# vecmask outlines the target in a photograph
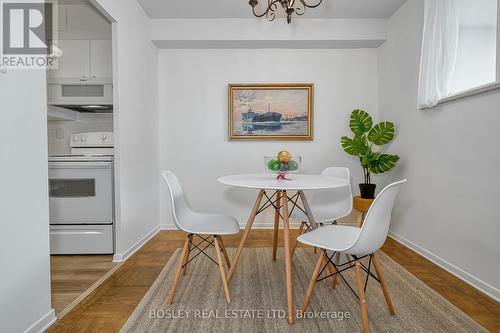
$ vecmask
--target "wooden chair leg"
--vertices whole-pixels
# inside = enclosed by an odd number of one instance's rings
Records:
[[[220,239],[219,237],[214,235],[214,241],[217,258],[222,282],[225,294],[226,299],[228,304],[231,302],[229,289],[227,280],[224,268],[224,264],[221,255],[221,249],[218,240]]]
[[[391,315],[395,315],[395,310],[391,299],[384,279],[382,275],[378,260],[375,254],[372,254],[372,259],[378,279],[380,280],[380,284],[388,307],[391,314]]]
[[[277,208],[275,211],[274,223],[273,242],[273,246],[272,259],[276,261],[277,247],[279,231],[279,221],[280,219],[279,210],[281,207],[281,191],[278,191],[277,196],[276,206]]]
[[[185,275],[187,270],[187,263],[189,260],[189,258],[191,250],[193,236],[191,235],[189,235],[189,243],[188,248],[185,255],[184,260],[182,265],[183,265],[182,275]]]
[[[283,191],[283,211],[284,233],[284,246],[285,268],[286,277],[287,295],[288,320],[289,324],[293,324],[295,322],[295,318],[293,296],[293,286],[292,267],[292,263],[290,253],[290,244],[289,215],[287,195],[287,191]]]
[[[338,272],[335,266],[333,266],[334,265],[330,263],[330,265],[331,265],[333,269],[334,273],[336,273],[333,277],[332,284],[332,288],[335,289],[338,282]]]
[[[227,276],[227,281],[230,281],[234,273],[237,264],[249,233],[260,205],[261,201],[265,191],[261,190],[258,195],[255,202],[251,213],[248,219],[247,224],[244,231],[239,244],[230,269]]]
[[[218,236],[218,241],[221,248],[222,249],[225,261],[228,268],[229,270],[231,266],[230,263],[230,262],[225,246],[223,242],[223,240],[221,236]]]
[[[320,255],[319,256],[310,281],[308,287],[301,309],[302,312],[305,312],[309,303],[315,284],[321,269],[321,267],[324,261],[324,251],[321,251]]]
[[[303,222],[301,222],[298,232],[298,233],[297,237],[303,234],[305,223]],[[291,251],[291,256],[293,257],[295,250],[298,244],[298,240],[296,240],[293,247]]]
[[[324,255],[323,260],[324,258],[324,263],[327,264],[330,274],[335,274],[332,278],[332,288],[335,289],[337,284],[337,270],[333,264],[329,262],[329,261]]]
[[[327,265],[327,267],[330,273],[332,273],[331,267],[328,265],[326,264],[328,263],[326,258],[325,257],[324,255],[323,258],[323,266]],[[327,275],[326,271],[325,273],[324,271],[323,275]],[[325,280],[327,279],[323,280],[323,283],[327,281]]]
[[[171,288],[169,292],[169,295],[167,301],[168,304],[172,304],[177,286],[182,270],[182,268],[185,256],[188,248],[189,242],[189,236],[187,236],[183,248],[182,252],[179,258],[179,261]]]
[[[368,319],[366,302],[366,298],[364,290],[364,284],[361,266],[359,260],[356,260],[355,265],[356,281],[358,292],[358,294],[361,310],[362,323],[363,333],[368,333]]]

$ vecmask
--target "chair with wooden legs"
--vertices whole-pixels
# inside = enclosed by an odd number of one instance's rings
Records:
[[[163,171],[162,175],[168,185],[171,201],[173,219],[177,228],[187,233],[186,239],[180,256],[179,261],[167,301],[168,304],[172,304],[180,277],[185,274],[188,264],[202,253],[218,266],[226,299],[229,304],[231,300],[226,273],[224,266],[225,264],[229,270],[230,266],[229,259],[221,237],[223,235],[237,234],[240,231],[238,221],[232,217],[226,215],[212,214],[204,214],[195,212],[190,208],[185,199],[182,187],[177,177],[170,171]],[[213,245],[215,248],[216,260],[209,256],[204,250]],[[198,252],[195,255],[191,253],[195,248]],[[195,236],[200,239],[197,244],[195,240]]]
[[[350,170],[345,167],[329,167],[323,170],[321,174],[326,176],[344,179],[350,181],[347,186],[332,189],[320,190],[314,190],[313,197],[308,201],[315,220],[321,226],[328,224],[336,224],[337,220],[350,214],[353,206],[353,200],[350,175]],[[291,217],[297,220],[302,221],[300,225],[298,235],[300,235],[312,229],[309,224],[307,215],[301,210],[297,209],[292,212]],[[294,243],[291,254],[292,257],[297,246],[297,242]]]
[[[334,278],[338,275],[344,280],[359,300],[361,312],[363,332],[368,332],[368,319],[365,294],[368,281],[370,277],[379,282],[391,314],[396,314],[386,286],[376,254],[385,241],[391,220],[392,209],[399,190],[406,179],[391,184],[384,188],[374,201],[366,215],[365,221],[361,228],[351,226],[329,225],[304,234],[298,237],[298,241],[304,244],[317,247],[321,250],[302,305],[301,310],[305,311],[309,303],[315,283],[331,276]],[[355,268],[357,294],[341,273],[349,268]],[[337,266],[331,259],[338,253],[350,256],[351,260]],[[334,266],[335,272],[322,278],[318,278],[329,264]],[[369,261],[367,265],[361,262],[364,257]],[[372,263],[375,269],[376,275],[371,272]],[[362,272],[366,272],[366,278]]]

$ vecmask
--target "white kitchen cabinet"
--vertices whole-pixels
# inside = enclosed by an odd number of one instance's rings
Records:
[[[90,40],[90,70],[92,79],[101,78],[112,78],[112,47],[111,40]]]
[[[100,14],[88,0],[83,1],[81,0],[60,0],[59,3],[72,2],[78,2],[82,4],[61,5],[60,8],[66,9],[67,13],[67,30],[59,35],[59,39],[76,39],[99,40],[111,39],[111,24],[104,16]]]
[[[56,44],[62,51],[62,56],[57,59],[57,69],[51,70],[50,71],[49,75],[51,79],[66,79],[71,78],[75,79],[88,80],[90,75],[90,64],[89,60],[90,50],[90,40],[59,40]]]
[[[57,68],[49,71],[48,75],[49,83],[58,83],[72,81],[110,83],[112,76],[112,47],[111,40],[59,40],[56,44],[62,51],[62,55],[57,60]]]

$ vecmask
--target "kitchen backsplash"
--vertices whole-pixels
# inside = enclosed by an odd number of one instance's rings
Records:
[[[108,131],[113,131],[113,119],[111,114],[92,114],[90,115],[84,115],[75,121],[48,121],[48,151],[49,155],[68,154],[70,151],[69,142],[71,134],[81,132]]]

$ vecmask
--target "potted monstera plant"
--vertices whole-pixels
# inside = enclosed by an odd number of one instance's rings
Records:
[[[379,152],[378,146],[386,145],[393,140],[395,131],[393,122],[385,121],[373,125],[372,117],[365,111],[358,109],[352,112],[350,118],[350,128],[354,135],[353,137],[349,137],[345,136],[341,137],[341,144],[345,152],[351,155],[358,157],[364,174],[364,183],[359,184],[361,197],[370,199],[374,198],[376,185],[371,183],[371,173],[378,174],[384,173],[390,170],[395,166],[399,159],[398,155],[390,154]]]

